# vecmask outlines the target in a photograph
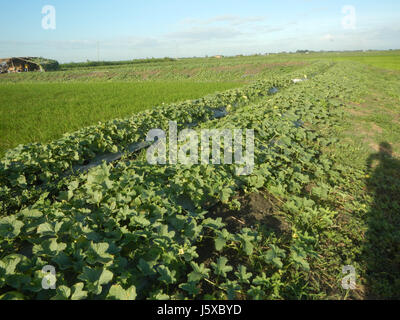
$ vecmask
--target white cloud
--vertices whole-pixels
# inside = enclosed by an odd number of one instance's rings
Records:
[[[207,27],[203,28],[199,27],[194,27],[190,29],[174,32],[164,35],[168,38],[173,38],[179,40],[187,40],[198,41],[218,39],[231,39],[239,36],[243,34],[242,32],[232,28],[222,27]]]
[[[210,17],[212,18],[204,19],[188,18],[181,21],[181,24],[196,25],[201,25],[222,24],[226,24],[232,26],[238,26],[246,24],[249,24],[266,21],[266,17],[262,16],[251,16],[243,17],[235,15],[219,15],[221,16]]]
[[[334,41],[334,37],[330,34],[327,34],[322,37],[323,40],[327,40],[332,42]]]

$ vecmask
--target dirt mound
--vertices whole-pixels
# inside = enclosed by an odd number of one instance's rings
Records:
[[[260,225],[270,231],[274,232],[278,235],[286,234],[291,232],[291,227],[279,213],[278,200],[273,196],[267,192],[264,192],[241,195],[235,198],[242,205],[238,211],[230,209],[227,205],[219,204],[213,207],[210,212],[210,217],[221,217],[226,226],[227,230],[232,233],[237,233],[242,229],[247,227],[250,228],[257,225]]]

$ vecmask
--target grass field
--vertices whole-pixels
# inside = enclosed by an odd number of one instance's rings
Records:
[[[119,64],[99,66],[94,67],[89,64],[77,67],[61,66],[61,71],[44,73],[10,74],[3,74],[0,78],[0,82],[67,82],[71,81],[88,82],[110,82],[115,81],[119,82],[148,81],[209,81],[213,82],[220,81],[234,81],[249,82],[270,76],[271,72],[287,73],[308,63],[301,60],[301,56],[294,57],[293,61],[290,61],[292,57],[280,56],[268,57],[263,56],[243,57],[231,57],[222,59],[208,58],[191,58],[160,62],[154,62],[142,64]]]
[[[336,60],[341,60],[354,61],[384,69],[391,70],[400,70],[400,55],[398,54],[393,54],[393,55],[371,56],[351,56],[336,58]]]
[[[0,154],[22,143],[37,142],[45,142],[59,138],[62,134],[74,131],[87,126],[112,119],[128,117],[137,112],[163,104],[168,104],[185,100],[199,98],[208,94],[240,86],[242,84],[235,82],[191,82],[165,81],[164,82],[104,83],[75,82],[65,83],[30,83],[0,84]]]
[[[400,80],[398,51],[291,54],[215,59],[195,59],[101,66],[65,66],[64,71],[42,74],[6,75],[0,78],[0,130],[4,149],[22,142],[39,141],[43,144],[26,145],[10,151],[0,162],[0,299],[121,299],[126,297],[146,299],[400,299]],[[236,176],[231,165],[150,165],[146,160],[146,150],[133,154],[127,151],[132,143],[142,142],[151,128],[167,129],[173,119],[184,129],[190,123],[197,133],[202,129],[248,128],[255,129],[255,166],[249,176]],[[48,264],[57,266],[57,289],[53,292],[38,290],[41,268]],[[72,173],[74,167],[92,163],[98,154],[125,152],[120,159],[84,172]],[[356,289],[342,288],[343,266],[354,266]],[[214,120],[212,109],[217,109],[226,106],[227,116]],[[305,75],[309,80],[294,85],[291,80]],[[202,97],[215,92],[205,98],[178,104],[170,103]],[[279,87],[278,93],[269,94],[270,87]],[[60,139],[55,139],[67,131],[71,134]],[[104,122],[118,117],[127,119]]]
[[[380,51],[358,52],[345,52],[329,53],[331,52],[323,53],[312,53],[308,55],[304,55],[299,58],[304,61],[320,59],[327,59],[335,61],[353,61],[383,69],[390,70],[400,70],[400,50],[393,50],[391,51]],[[300,56],[296,56],[297,59]]]

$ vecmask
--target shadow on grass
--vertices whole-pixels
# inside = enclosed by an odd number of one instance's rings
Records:
[[[368,291],[368,297],[371,299],[400,299],[400,161],[396,159],[392,156],[392,148],[390,144],[386,142],[382,142],[378,153],[372,154],[369,158],[367,163],[370,173],[367,182],[368,191],[374,195],[374,201],[368,216],[368,231],[366,234],[366,245],[364,255],[367,259],[367,272],[366,276]]]

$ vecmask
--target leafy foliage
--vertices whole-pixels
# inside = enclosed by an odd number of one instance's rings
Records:
[[[216,298],[279,299],[286,298],[321,297],[314,282],[321,242],[336,241],[332,229],[337,213],[335,188],[338,183],[344,183],[355,173],[349,168],[339,168],[323,149],[335,142],[322,131],[314,130],[317,126],[330,129],[341,116],[340,99],[349,99],[355,95],[352,85],[358,80],[361,71],[351,64],[315,63],[291,74],[254,83],[244,88],[232,90],[209,97],[144,112],[130,119],[117,120],[84,129],[51,143],[21,146],[7,153],[0,163],[0,201],[2,216],[0,220],[0,293],[1,299],[125,299]],[[155,128],[167,129],[171,120],[177,121],[179,130],[195,123],[197,131],[203,128],[254,128],[256,138],[255,167],[251,176],[236,176],[234,166],[224,164],[212,166],[201,165],[195,166],[175,165],[151,166],[144,159],[144,153],[124,156],[118,163],[104,164],[85,173],[73,172],[74,165],[86,163],[100,153],[125,151],[130,144],[143,141],[148,130]],[[253,192],[264,188],[281,199],[282,213],[292,226],[291,239],[280,237],[259,225],[249,226],[235,234],[231,233],[222,218],[209,216],[210,207],[221,202],[230,202],[230,198],[240,191]],[[46,264],[56,267],[57,290],[41,290],[42,269]],[[231,105],[225,119],[212,119],[213,112],[220,107]],[[213,254],[209,260],[201,260],[202,254],[199,249],[205,243],[211,243],[207,249]],[[293,85],[290,78],[311,74],[309,81]],[[281,89],[272,96],[267,93],[272,86]],[[338,261],[333,272],[345,261]],[[208,285],[213,291],[205,292]],[[307,192],[310,184],[315,186]]]

